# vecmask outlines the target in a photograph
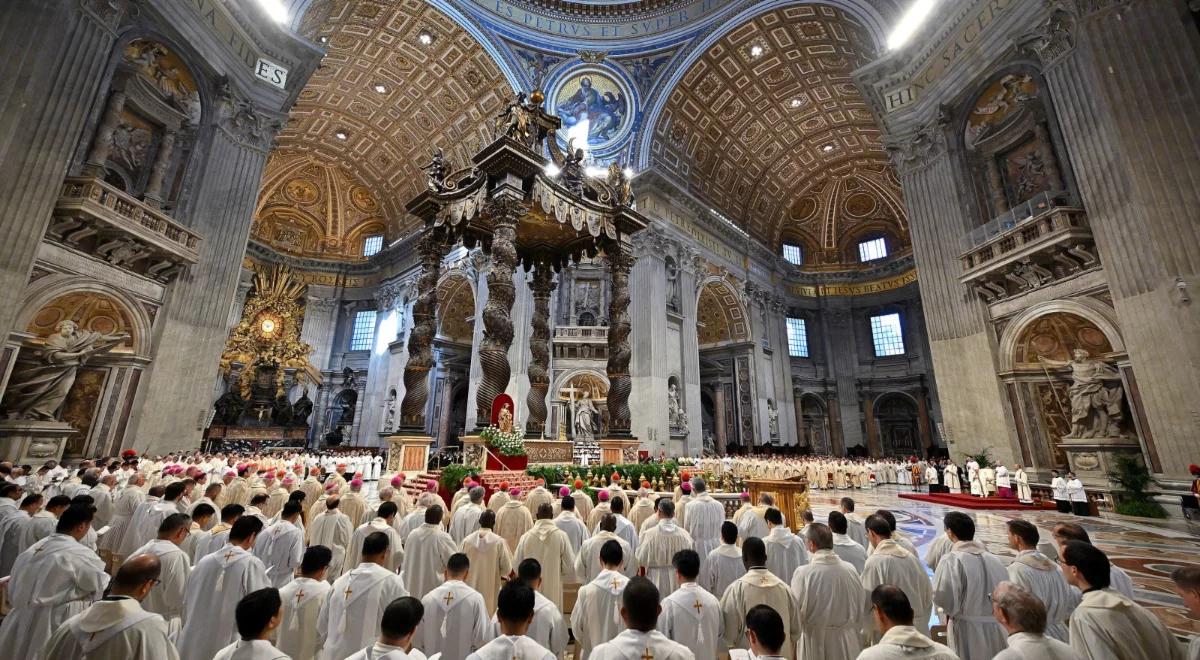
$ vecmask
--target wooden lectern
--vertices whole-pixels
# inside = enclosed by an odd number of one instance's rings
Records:
[[[752,479],[748,481],[752,503],[757,504],[761,494],[770,494],[775,500],[775,506],[784,514],[785,522],[794,534],[799,531],[802,512],[810,509],[808,498],[808,480],[802,477],[796,477],[786,480]]]

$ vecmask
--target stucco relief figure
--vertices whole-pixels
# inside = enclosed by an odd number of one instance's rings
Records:
[[[514,422],[513,415],[510,404],[505,403],[497,416],[497,425],[500,431],[507,433],[511,433],[513,430]]]
[[[595,420],[598,412],[588,392],[584,391],[580,399],[575,402],[573,411],[574,429],[574,437],[576,441],[593,442],[595,435]]]
[[[74,321],[65,320],[55,325],[55,332],[47,337],[43,346],[32,352],[38,363],[14,370],[5,397],[3,407],[10,419],[27,419],[56,420],[60,409],[74,382],[79,368],[95,355],[110,351],[130,337],[127,333],[108,335],[81,329]]]
[[[774,439],[779,437],[779,415],[773,400],[768,399],[768,424],[769,436]]]
[[[1083,438],[1108,437],[1118,437],[1123,435],[1119,429],[1123,416],[1122,406],[1123,391],[1118,370],[1098,359],[1091,358],[1086,350],[1075,349],[1069,362],[1057,361],[1038,356],[1039,361],[1047,366],[1056,368],[1070,367],[1072,382],[1068,390],[1070,400],[1071,430],[1068,437]]]

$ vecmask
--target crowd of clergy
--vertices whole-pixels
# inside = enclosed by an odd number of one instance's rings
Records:
[[[337,660],[760,660],[955,660],[1200,660],[1200,640],[1179,641],[1156,615],[1134,601],[1130,578],[1068,517],[1046,531],[1019,517],[1007,521],[1008,543],[1017,556],[1007,564],[975,538],[975,521],[965,513],[949,512],[923,559],[887,509],[860,516],[848,496],[820,522],[805,510],[794,533],[771,496],[741,496],[740,508],[728,511],[699,476],[685,481],[671,495],[602,487],[594,500],[580,480],[554,491],[541,483],[525,492],[502,483],[493,493],[469,480],[445,502],[432,482],[420,487],[405,475],[384,475],[377,488],[364,489],[364,479],[294,455],[269,457],[198,456],[85,462],[71,470],[49,463],[35,474],[0,462],[0,646],[4,657],[28,659]],[[1178,569],[1172,577],[1192,616],[1200,616],[1200,565]],[[855,467],[823,487],[862,487]],[[751,471],[750,458],[716,467]]]

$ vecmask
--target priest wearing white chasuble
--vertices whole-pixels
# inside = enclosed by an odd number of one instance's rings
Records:
[[[476,486],[471,488],[468,494],[468,500],[454,510],[451,516],[448,532],[456,545],[460,544],[470,533],[479,528],[479,516],[485,509],[483,502],[485,491],[484,487]]]
[[[330,549],[332,556],[327,578],[332,581],[341,575],[343,571],[353,567],[346,564],[345,560],[354,529],[348,517],[340,511],[340,500],[336,498],[327,498],[324,504],[325,510],[316,516],[307,529],[309,546],[321,545]]]
[[[719,600],[695,582],[701,570],[699,554],[692,550],[684,550],[676,554],[673,561],[679,586],[675,591],[662,600],[657,629],[669,638],[678,641],[689,649],[698,660],[716,660],[722,649],[722,629],[723,621]],[[692,508],[690,513],[695,514],[698,509]]]
[[[461,660],[491,639],[491,627],[485,603],[481,595],[464,582],[469,570],[469,561],[465,554],[455,553],[448,560],[443,583],[428,593],[422,600],[424,615],[412,642],[427,655],[440,654],[443,660]]]
[[[375,533],[368,536],[364,542],[362,563],[337,579],[328,595],[323,601],[317,621],[318,635],[322,642],[321,660],[341,660],[355,652],[372,644],[379,634],[381,615],[392,601],[400,597],[409,595],[400,576],[390,571],[383,565],[389,552],[387,534]]]
[[[185,591],[183,626],[177,641],[182,660],[209,660],[221,649],[238,640],[235,622],[229,615],[244,596],[270,585],[263,562],[249,552],[262,528],[260,519],[250,516],[237,519],[229,533],[229,544],[200,560],[189,576]]]
[[[892,540],[892,528],[882,516],[872,514],[866,521],[867,532],[873,551],[866,561],[861,576],[862,586],[869,594],[882,585],[892,585],[904,593],[906,601],[915,613],[915,618],[907,624],[914,627],[919,634],[928,635],[933,602],[932,585],[919,559]],[[874,629],[868,622],[868,639],[878,640],[883,631]]]
[[[949,512],[944,519],[946,532],[955,542],[952,550],[939,564],[934,576],[933,587],[933,603],[946,612],[949,646],[961,656],[969,658],[985,658],[993,656],[1005,648],[1005,633],[993,617],[990,595],[998,583],[1008,578],[1007,573],[999,559],[989,552],[982,543],[974,540],[975,528],[974,521],[963,512]]]
[[[562,497],[560,511],[554,519],[555,526],[566,534],[571,543],[572,553],[578,554],[583,544],[589,537],[590,533],[586,525],[577,514],[575,500],[569,496]]]
[[[450,556],[457,552],[454,542],[441,526],[443,511],[442,506],[434,505],[425,510],[425,523],[411,533],[406,542],[409,546],[404,573],[406,588],[414,597],[422,598],[440,584]]]
[[[520,490],[515,488],[510,492],[511,498],[497,513],[496,533],[504,538],[509,547],[510,551],[515,553],[517,545],[523,535],[533,527],[534,522],[533,517],[529,510],[519,498]]]
[[[683,525],[693,539],[694,549],[702,559],[720,544],[720,529],[725,519],[724,505],[714,499],[707,491],[707,484],[701,477],[691,479],[694,496],[687,509],[687,515],[684,519]]]
[[[743,560],[748,572],[728,587],[721,599],[721,607],[723,618],[723,635],[726,643],[732,648],[745,648],[747,644],[745,622],[746,614],[756,605],[768,605],[782,616],[786,631],[786,639],[783,649],[783,656],[790,659],[795,657],[795,641],[799,634],[797,607],[788,584],[780,580],[766,568],[766,547],[761,539],[752,536],[744,541],[742,546]]]
[[[500,629],[500,635],[467,657],[469,660],[555,660],[555,655],[525,634],[534,615],[535,598],[533,589],[522,581],[513,581],[506,584],[500,591],[498,596],[497,617]]]
[[[159,528],[158,539],[138,548],[126,563],[144,554],[152,554],[159,559],[161,567],[157,582],[142,602],[144,610],[160,615],[167,623],[168,629],[174,638],[181,626],[186,585],[191,568],[190,559],[179,545],[186,536],[190,525],[190,518],[183,514],[173,514],[165,519]]]
[[[554,524],[552,504],[544,503],[537,510],[538,519],[534,526],[522,536],[514,553],[514,562],[519,564],[526,558],[536,559],[542,567],[542,592],[561,612],[563,599],[563,583],[575,580],[574,564],[575,558],[570,541],[566,534]]]
[[[569,633],[567,623],[560,610],[539,591],[542,585],[542,568],[536,559],[524,559],[518,566],[514,582],[521,582],[534,590],[534,613],[525,635],[558,657],[566,649],[569,639]],[[492,637],[501,634],[498,617],[492,616]]]
[[[700,582],[703,587],[719,599],[724,593],[727,587],[747,572],[742,559],[742,552],[738,545],[737,526],[731,521],[724,521],[721,527],[721,544],[711,552],[703,563]]]
[[[595,647],[612,639],[624,629],[620,611],[622,595],[630,579],[618,570],[625,559],[619,542],[615,539],[608,539],[599,549],[599,572],[589,581],[581,586],[571,616],[571,627],[576,639],[578,660],[587,660]]]
[[[279,591],[271,586],[249,593],[237,603],[234,614],[239,639],[215,653],[212,660],[293,660],[274,646],[270,640],[280,622],[282,605]]]
[[[1035,549],[1039,539],[1038,529],[1027,521],[1019,519],[1006,521],[1010,547],[1017,551],[1016,559],[1007,567],[1008,579],[1013,583],[1031,592],[1041,603],[1046,613],[1045,635],[1065,643],[1069,640],[1067,622],[1079,601],[1079,596],[1071,589],[1058,565]]]
[[[1008,634],[1006,649],[995,656],[995,660],[1084,660],[1081,656],[1066,643],[1045,635],[1046,625],[1046,610],[1040,599],[1030,591],[1018,585],[1006,581],[997,586],[991,597],[995,617]]]
[[[293,579],[296,570],[303,559],[304,547],[304,535],[296,523],[300,520],[302,509],[300,502],[288,501],[283,507],[280,520],[262,532],[262,538],[257,541],[254,553],[266,564],[268,577],[275,588],[281,588]]]
[[[394,572],[401,572],[404,556],[403,540],[399,532],[395,529],[393,524],[397,511],[397,506],[391,502],[383,502],[378,509],[378,516],[358,527],[353,533],[346,551],[345,565],[350,567],[357,566],[361,559],[362,542],[369,535],[376,532],[384,533],[389,536],[389,555],[385,563],[385,567]]]
[[[329,548],[317,545],[306,548],[300,568],[300,576],[280,589],[282,608],[280,625],[276,630],[276,647],[294,660],[315,660],[321,651],[317,623],[322,603],[333,588],[325,579],[332,557],[332,552]]]
[[[1071,647],[1088,660],[1183,660],[1186,652],[1159,618],[1145,608],[1110,588],[1110,563],[1106,555],[1096,547],[1081,541],[1068,541],[1063,545],[1061,563],[1067,581],[1083,592],[1082,600],[1072,615],[1069,623]]]
[[[175,646],[168,638],[167,626],[160,616],[144,610],[139,603],[155,585],[160,565],[156,556],[143,555],[121,565],[111,583],[108,594],[103,600],[93,603],[84,611],[66,620],[47,641],[42,650],[42,658],[83,658],[90,660],[178,660],[179,656]]]
[[[872,608],[873,626],[882,631],[882,636],[878,643],[863,650],[856,660],[961,660],[949,647],[933,641],[913,627],[913,609],[903,591],[893,585],[882,585],[873,589],[870,594]]]
[[[642,573],[653,582],[661,595],[670,594],[676,587],[672,562],[675,553],[681,550],[694,548],[694,541],[684,529],[676,524],[674,503],[667,499],[663,499],[658,503],[657,525],[644,532],[636,552],[636,559]]]
[[[784,523],[784,519],[781,512],[777,509],[772,507],[767,510],[765,517],[769,530],[767,536],[762,539],[766,547],[767,557],[766,567],[782,581],[788,582],[796,569],[808,562],[808,554],[801,541]]]
[[[611,539],[618,542],[622,551],[623,564],[618,570],[628,577],[632,577],[637,574],[638,566],[634,551],[627,542],[615,533],[616,523],[616,516],[610,513],[603,517],[595,534],[585,541],[576,557],[575,570],[576,576],[580,583],[585,584],[593,580],[602,569],[599,557],[600,552],[604,544]]]
[[[833,552],[841,559],[852,565],[860,575],[863,570],[868,554],[865,548],[850,537],[847,533],[849,528],[848,521],[844,514],[833,510],[828,516],[829,526],[833,536]]]
[[[807,526],[804,533],[807,549],[811,554],[811,562],[796,569],[791,581],[791,590],[796,602],[800,632],[796,656],[801,660],[854,660],[862,648],[861,629],[867,601],[857,572],[852,565],[840,559],[833,551],[833,534],[827,525],[814,523]]]
[[[418,599],[407,596],[392,601],[384,611],[380,624],[380,635],[375,643],[347,657],[346,660],[426,660],[425,654],[413,646],[413,639],[424,614],[424,608]]]
[[[590,660],[694,660],[695,656],[687,647],[670,639],[655,629],[660,610],[658,592],[653,583],[646,579],[638,577],[631,580],[623,592],[621,613],[626,629],[610,641],[597,646],[590,655]]]
[[[496,607],[496,597],[503,583],[502,579],[508,576],[513,570],[512,557],[504,540],[492,531],[495,523],[495,513],[489,510],[480,514],[480,529],[467,537],[461,544],[461,550],[468,558],[471,566],[466,582],[483,596],[488,614],[494,614]]]
[[[70,506],[61,514],[54,534],[33,545],[17,558],[7,592],[7,597],[11,610],[0,625],[0,649],[4,656],[16,659],[40,660],[43,644],[65,620],[81,612],[94,600],[100,597],[109,581],[102,559],[79,542],[89,531],[93,516],[92,507]]]

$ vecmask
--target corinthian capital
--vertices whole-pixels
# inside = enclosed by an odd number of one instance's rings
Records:
[[[929,122],[917,130],[905,136],[890,140],[885,145],[897,174],[901,176],[925,167],[945,153],[947,144],[945,132],[948,121],[945,113],[939,109],[937,115]]]

